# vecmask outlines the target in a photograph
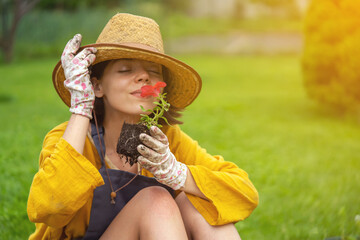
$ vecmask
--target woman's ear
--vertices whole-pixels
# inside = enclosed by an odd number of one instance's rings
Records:
[[[103,96],[102,86],[100,80],[99,81],[96,77],[92,77],[91,80],[92,84],[94,88],[94,93],[97,98],[102,98]]]

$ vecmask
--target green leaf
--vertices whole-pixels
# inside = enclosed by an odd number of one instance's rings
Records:
[[[147,109],[147,111],[141,104],[140,106],[141,110],[145,112],[152,112],[152,110],[151,109]]]
[[[151,121],[148,115],[143,115],[140,120],[143,122],[147,122]]]
[[[171,123],[170,125],[168,121],[165,117],[161,117],[161,119],[163,119],[167,124],[171,126]]]

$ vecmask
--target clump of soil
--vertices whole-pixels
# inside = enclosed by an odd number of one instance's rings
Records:
[[[118,140],[117,147],[117,153],[122,155],[126,158],[126,162],[128,162],[131,166],[135,163],[137,162],[137,158],[141,155],[140,154],[137,150],[137,146],[142,143],[139,138],[140,133],[145,133],[149,135],[150,135],[149,129],[144,125],[142,124],[129,124],[124,122],[120,136]]]

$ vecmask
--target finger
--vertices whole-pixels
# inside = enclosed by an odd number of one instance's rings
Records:
[[[152,136],[161,142],[166,145],[168,145],[168,140],[166,135],[156,126],[152,126],[150,129],[150,132],[151,136]]]
[[[137,159],[138,163],[143,167],[148,170],[151,171],[154,167],[153,163],[144,157],[143,156],[139,156]]]
[[[163,158],[162,154],[160,154],[149,148],[141,144],[136,148],[141,155],[154,163],[158,163],[161,162],[162,158]]]
[[[95,60],[96,59],[96,55],[95,54],[91,54],[87,56],[84,60],[86,64],[87,67],[91,65]]]
[[[85,48],[72,59],[72,63],[76,65],[84,66],[88,67],[94,62],[96,58],[95,54],[97,50],[95,49],[97,48]]]
[[[143,144],[147,145],[146,146],[151,148],[157,152],[161,154],[163,154],[165,153],[167,148],[168,148],[168,145],[166,145],[161,142],[153,137],[150,136],[146,134],[142,133],[139,137]]]
[[[64,61],[69,61],[74,58],[74,57],[80,46],[82,38],[81,34],[77,34],[71,39],[70,39],[66,45],[62,54],[61,60]]]
[[[85,57],[85,59],[81,60],[80,60],[76,57],[71,61],[73,65],[77,65],[83,68],[80,69],[88,68],[93,62],[94,62],[96,58],[95,54],[91,54]]]
[[[97,49],[93,47],[90,47],[86,48],[79,52],[75,57],[79,59],[79,60],[83,60],[90,55],[95,54],[97,51]]]

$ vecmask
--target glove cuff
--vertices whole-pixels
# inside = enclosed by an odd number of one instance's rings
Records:
[[[91,121],[92,117],[93,101],[86,101],[82,102],[78,102],[78,103],[71,106],[69,110],[71,112],[74,114],[82,115],[88,117]]]
[[[179,190],[181,188],[185,186],[185,184],[187,177],[187,173],[188,169],[186,165],[180,162],[175,162],[177,163],[175,167],[174,167],[172,172],[168,174],[166,178],[164,178],[158,179],[158,181],[170,187],[175,190]]]

